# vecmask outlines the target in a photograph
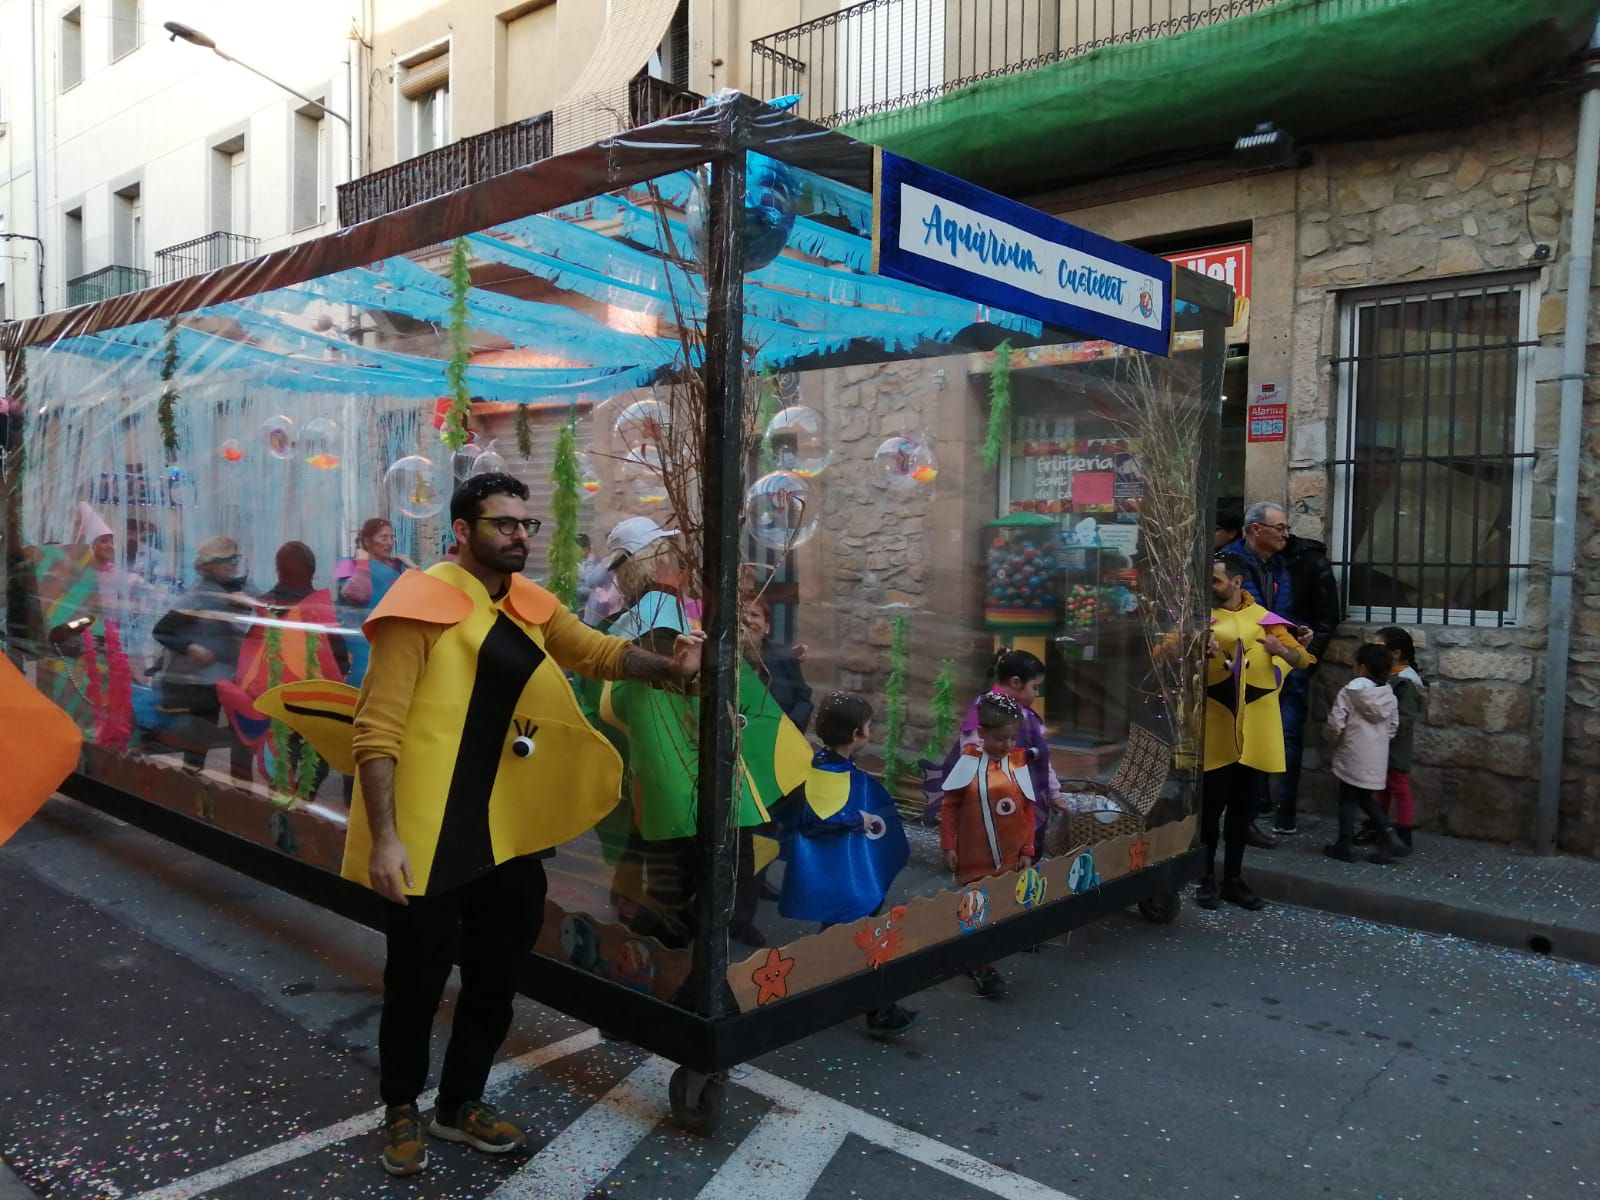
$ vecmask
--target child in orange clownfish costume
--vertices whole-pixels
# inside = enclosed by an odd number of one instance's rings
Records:
[[[1034,792],[1028,769],[1028,751],[1014,748],[1022,715],[1014,699],[999,693],[988,693],[976,702],[980,744],[967,746],[944,781],[940,842],[946,864],[960,886],[994,875],[1031,866],[1035,860]],[[1002,995],[1006,985],[993,964],[985,964],[970,974],[981,996]]]

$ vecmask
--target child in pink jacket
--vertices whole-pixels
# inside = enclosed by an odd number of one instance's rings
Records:
[[[1332,758],[1332,769],[1339,782],[1339,840],[1323,849],[1325,854],[1348,862],[1354,860],[1353,844],[1356,831],[1356,813],[1359,807],[1380,833],[1377,848],[1369,861],[1385,865],[1408,853],[1408,849],[1393,830],[1373,794],[1386,786],[1389,744],[1399,725],[1397,699],[1388,685],[1389,655],[1385,646],[1364,643],[1356,654],[1355,677],[1340,691],[1327,721],[1327,736]]]

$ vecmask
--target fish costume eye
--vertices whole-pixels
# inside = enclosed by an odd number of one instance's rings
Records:
[[[1012,815],[1018,810],[1015,801],[1009,797],[1002,797],[996,802],[995,807],[996,812],[999,816],[1008,817]]]
[[[877,840],[885,836],[887,829],[886,823],[879,817],[869,814],[869,818],[865,828],[865,836],[870,840]]]
[[[534,750],[534,741],[529,737],[523,735],[517,737],[512,744],[512,752],[516,757],[523,758],[530,757]]]

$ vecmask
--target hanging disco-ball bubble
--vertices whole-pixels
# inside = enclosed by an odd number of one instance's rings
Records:
[[[296,450],[306,464],[316,469],[331,470],[340,466],[339,448],[340,431],[337,423],[329,418],[316,418],[306,424],[300,432],[296,445]]]
[[[476,461],[483,452],[483,448],[474,442],[469,442],[464,444],[452,454],[451,463],[452,478],[457,483],[463,482],[474,472]]]
[[[801,405],[793,405],[777,411],[765,430],[765,441],[776,467],[781,470],[789,470],[807,479],[815,478],[825,470],[831,460],[831,454],[825,444],[823,418],[814,409]]]
[[[938,475],[937,461],[930,446],[921,440],[904,436],[893,436],[882,442],[875,453],[874,463],[880,481],[892,494],[909,495],[929,487]]]
[[[661,448],[670,441],[672,430],[670,410],[666,404],[654,398],[631,402],[619,412],[613,424],[613,432],[630,454],[660,453]]]
[[[785,164],[763,155],[748,152],[746,162],[746,188],[743,209],[744,271],[754,271],[771,263],[782,251],[794,226],[799,190],[792,173]],[[685,210],[692,252],[702,268],[707,261],[707,252],[710,204],[708,183],[704,172],[698,174]]]
[[[241,462],[245,457],[245,452],[238,441],[234,439],[228,439],[223,442],[220,448],[220,456],[226,463],[235,464]]]
[[[750,486],[746,496],[744,512],[747,528],[754,539],[762,546],[787,551],[808,541],[818,528],[821,516],[820,487],[792,471],[777,470],[763,476]]]
[[[389,467],[384,476],[384,487],[390,511],[412,519],[424,519],[439,514],[448,497],[441,486],[439,469],[433,461],[421,455],[411,455],[398,460]]]
[[[619,471],[619,481],[622,495],[629,507],[651,509],[667,504],[668,495],[659,456],[650,448],[643,454],[631,453],[623,459]]]
[[[470,475],[480,475],[507,472],[507,465],[505,459],[495,449],[492,438],[485,446],[474,462],[470,471]]]
[[[279,414],[268,418],[262,423],[261,434],[267,451],[274,459],[285,460],[292,458],[296,451],[296,424],[289,416]]]

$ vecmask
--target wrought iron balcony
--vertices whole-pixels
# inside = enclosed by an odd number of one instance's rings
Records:
[[[258,251],[259,238],[222,231],[218,231],[156,251],[155,256],[156,283],[163,284],[194,275],[206,273],[254,257]]]
[[[477,134],[373,172],[338,187],[340,224],[349,226],[458,189],[545,158],[552,154],[552,114],[548,112]],[[630,128],[698,107],[703,98],[675,84],[642,75],[630,82]]]
[[[827,126],[840,125],[858,117],[903,108],[989,78],[1031,70],[1113,44],[1152,40],[1223,22],[1274,5],[1282,0],[866,0],[860,3],[752,41],[750,91],[764,99],[801,92],[797,114]]]
[[[148,287],[150,283],[150,273],[142,269],[117,265],[112,265],[67,281],[66,303],[68,307],[100,301]]]

